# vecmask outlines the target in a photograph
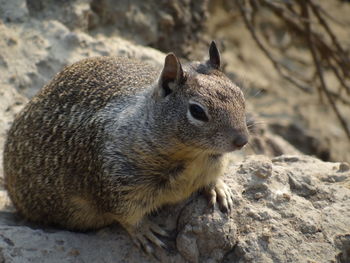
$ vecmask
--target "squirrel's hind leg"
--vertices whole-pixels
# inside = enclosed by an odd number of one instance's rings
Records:
[[[143,249],[147,254],[153,254],[154,250],[151,244],[153,244],[161,248],[166,248],[166,246],[155,234],[163,236],[168,236],[167,232],[160,227],[156,224],[151,221],[146,216],[136,225],[123,224],[124,228],[127,230],[133,241],[138,247]]]

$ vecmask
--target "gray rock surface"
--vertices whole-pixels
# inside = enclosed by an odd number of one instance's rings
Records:
[[[43,20],[59,20],[66,26],[72,30],[78,29],[83,31],[92,33],[101,32],[111,35],[116,34],[135,41],[140,44],[151,46],[166,52],[173,51],[179,55],[183,56],[189,53],[191,49],[191,44],[203,39],[202,30],[205,26],[206,19],[208,15],[208,0],[190,0],[168,1],[147,0],[149,1],[135,0],[131,1],[125,0],[67,0],[63,1],[47,0],[26,0],[30,15]]]
[[[228,257],[228,262],[349,262],[348,243],[350,228],[350,193],[348,188],[337,182],[329,183],[323,182],[321,178],[326,175],[339,178],[350,177],[349,170],[341,172],[339,163],[326,163],[314,158],[306,156],[280,156],[270,160],[265,157],[252,156],[241,164],[237,172],[236,178],[229,178],[236,183],[232,186],[241,190],[243,200],[240,207],[234,212],[236,215],[235,220],[240,233],[239,243]],[[343,240],[340,245],[338,240]]]
[[[2,85],[7,84],[15,87],[19,92],[27,97],[31,97],[59,71],[66,65],[87,57],[106,55],[115,55],[131,57],[135,57],[152,64],[159,65],[163,62],[163,54],[153,49],[136,45],[118,37],[92,37],[86,33],[71,31],[61,23],[55,20],[49,20],[39,21],[35,19],[31,19],[24,23],[20,23],[0,24],[0,30],[1,34],[0,43],[0,50],[2,51],[0,55],[1,79]]]

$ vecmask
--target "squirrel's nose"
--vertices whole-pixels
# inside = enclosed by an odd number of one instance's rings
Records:
[[[233,142],[234,146],[240,149],[241,148],[248,143],[248,139],[246,135],[240,135],[236,136],[236,137]]]

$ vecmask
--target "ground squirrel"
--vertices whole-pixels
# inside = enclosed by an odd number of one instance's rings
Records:
[[[220,178],[225,168],[225,154],[241,148],[247,143],[248,135],[245,117],[245,103],[242,91],[220,71],[220,54],[213,41],[209,49],[209,60],[204,62],[192,62],[182,67],[177,57],[171,53],[166,56],[161,72],[148,65],[131,59],[115,57],[98,57],[85,59],[65,68],[31,100],[16,118],[9,132],[4,152],[5,184],[14,205],[23,216],[31,221],[59,226],[73,230],[97,229],[117,221],[127,230],[135,243],[142,247],[148,252],[152,252],[152,243],[159,246],[165,245],[155,234],[166,235],[165,231],[147,219],[146,215],[164,205],[178,202],[187,198],[196,191],[203,190],[212,205],[217,202],[222,211],[229,209],[232,203],[230,190]]]

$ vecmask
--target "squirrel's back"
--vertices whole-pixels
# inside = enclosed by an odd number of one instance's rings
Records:
[[[79,105],[91,108],[97,110],[102,108],[112,99],[121,96],[129,96],[134,94],[142,88],[154,82],[158,73],[154,68],[147,64],[137,60],[120,57],[94,57],[79,61],[67,67],[61,72],[36,96],[38,101],[46,100],[48,104],[57,103],[66,107]],[[41,106],[46,103],[40,102]]]

